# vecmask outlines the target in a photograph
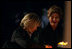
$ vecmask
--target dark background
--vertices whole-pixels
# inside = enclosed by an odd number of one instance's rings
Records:
[[[24,13],[23,12],[27,13],[25,12],[34,12],[38,14],[38,16],[39,14],[41,18],[42,14],[42,9],[46,8],[47,10],[50,6],[55,5],[57,5],[61,7],[63,10],[64,8],[64,1],[28,1],[18,2],[20,1],[16,2],[7,1],[3,1],[1,2],[0,3],[0,13],[1,11],[0,16],[1,14],[0,19],[1,23],[0,24],[0,32],[1,30],[0,35],[0,47],[2,47],[2,46],[6,40],[9,40],[13,32],[18,26],[20,22],[20,21],[22,18],[22,16],[20,16]]]

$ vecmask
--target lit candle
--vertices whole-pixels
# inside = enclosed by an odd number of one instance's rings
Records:
[[[69,45],[68,44],[68,42],[59,42],[58,45],[58,47],[65,48],[65,46]]]
[[[50,45],[45,45],[45,48],[52,48],[52,46]]]

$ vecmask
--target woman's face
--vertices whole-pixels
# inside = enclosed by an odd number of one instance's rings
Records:
[[[31,33],[32,33],[37,30],[37,29],[39,26],[39,24],[35,25],[35,26],[31,28],[30,26],[29,31]]]
[[[55,28],[58,24],[60,20],[60,17],[58,13],[51,13],[53,14],[49,17],[49,21],[51,26],[55,26]]]

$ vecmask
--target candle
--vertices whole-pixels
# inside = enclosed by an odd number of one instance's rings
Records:
[[[45,45],[45,48],[52,48],[52,46],[50,45]]]
[[[58,45],[58,47],[65,48],[68,44],[68,42],[59,42]]]

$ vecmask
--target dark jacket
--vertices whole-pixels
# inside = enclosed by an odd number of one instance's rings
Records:
[[[46,28],[45,27],[41,35],[42,38],[41,39],[44,44],[48,44],[54,46],[52,47],[57,48],[57,43],[62,41],[62,36],[63,38],[62,34],[63,36],[63,29],[61,25],[62,24],[58,24],[57,28],[55,29],[57,30],[53,30],[50,24],[50,22]]]
[[[11,40],[10,40],[6,42],[5,43],[3,47],[4,48],[31,48],[36,47],[37,48],[39,44],[39,32],[38,31],[34,32],[32,36],[31,35],[31,39],[29,36],[25,30],[24,30],[20,27],[14,31],[12,36]]]

